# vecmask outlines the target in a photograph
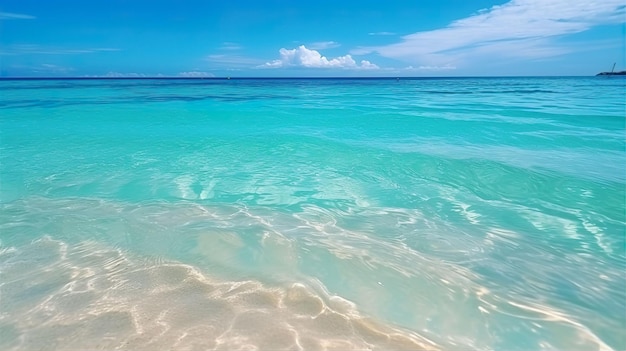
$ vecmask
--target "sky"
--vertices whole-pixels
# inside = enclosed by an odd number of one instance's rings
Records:
[[[3,0],[0,4],[0,77],[140,77],[144,76],[217,77],[450,76],[516,76],[593,75],[601,71],[610,71],[615,62],[617,71],[626,69],[626,0],[362,0],[348,1],[326,0],[305,1],[293,0],[176,0]]]

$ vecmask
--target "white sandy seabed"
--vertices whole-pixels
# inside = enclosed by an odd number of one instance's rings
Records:
[[[192,266],[174,262],[145,262],[140,259],[133,259],[119,250],[91,242],[71,245],[46,236],[20,248],[4,247],[0,253],[2,265],[0,291],[2,300],[12,302],[2,306],[0,317],[0,348],[4,350],[209,350],[432,350],[437,349],[435,343],[421,336],[360,316],[353,304],[341,298],[317,292],[300,284],[271,287],[255,281],[219,282],[207,277]]]

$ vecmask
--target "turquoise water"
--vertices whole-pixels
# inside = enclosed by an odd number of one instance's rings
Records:
[[[277,349],[606,350],[626,350],[626,220],[625,79],[588,77],[574,78],[342,79],[127,80],[0,80],[0,348],[6,350],[147,349]]]

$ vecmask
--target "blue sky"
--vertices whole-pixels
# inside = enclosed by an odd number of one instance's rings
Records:
[[[626,69],[625,48],[626,1],[622,0],[514,0],[510,1],[464,0],[369,0],[349,1],[323,0],[309,1],[287,0],[240,1],[92,0],[4,0],[0,5],[0,76],[218,76],[395,76],[590,75],[607,70],[617,61],[617,69]]]

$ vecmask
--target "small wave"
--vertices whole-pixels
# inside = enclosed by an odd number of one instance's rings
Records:
[[[484,90],[479,90],[418,90],[418,92],[422,93],[442,95],[454,95],[477,94],[502,94],[506,95],[513,94],[550,94],[559,93],[556,91],[540,89],[525,89],[509,90],[505,89],[499,90]]]

